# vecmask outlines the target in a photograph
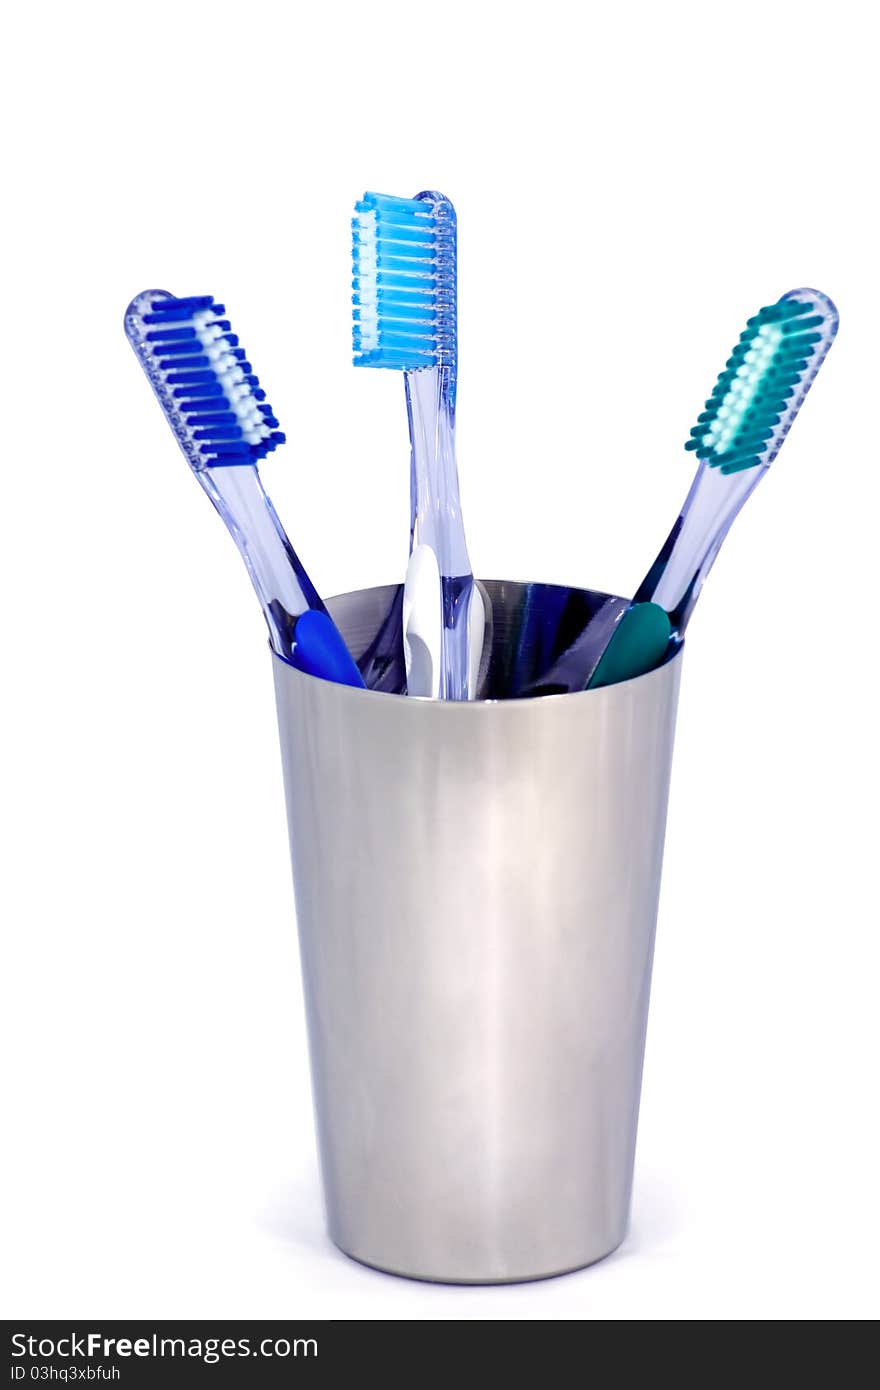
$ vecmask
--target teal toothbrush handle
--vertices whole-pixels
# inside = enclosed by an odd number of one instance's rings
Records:
[[[635,603],[617,597],[606,600],[574,642],[563,652],[551,668],[537,681],[521,692],[524,697],[574,692],[609,685],[644,674],[661,663],[669,648],[671,636],[670,616],[658,605],[651,603]]]
[[[669,649],[672,636],[672,628],[668,613],[659,605],[649,602],[631,604],[623,613],[587,684],[587,690],[614,684],[646,674],[661,664]]]

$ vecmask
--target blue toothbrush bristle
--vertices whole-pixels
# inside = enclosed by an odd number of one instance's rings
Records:
[[[125,324],[127,333],[180,444],[194,469],[256,465],[285,440],[272,410],[225,314],[225,308],[208,295],[177,299],[163,291],[146,291],[133,301],[126,314]]]
[[[728,474],[772,463],[836,335],[838,319],[836,308],[824,294],[806,289],[789,292],[774,305],[766,306],[748,322],[686,444],[707,465]]]
[[[437,194],[425,194],[415,200],[368,193],[356,205],[353,221],[353,345],[355,365],[410,370],[455,365],[456,341],[456,218],[451,202]]]

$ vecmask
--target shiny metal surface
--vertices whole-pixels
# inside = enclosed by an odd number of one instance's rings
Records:
[[[627,1224],[681,654],[647,676],[605,689],[542,699],[460,704],[421,701],[322,683],[274,658],[275,675],[320,1152],[330,1235],[353,1258],[392,1272],[440,1281],[483,1282],[535,1279],[592,1263],[619,1245]],[[546,659],[535,651],[573,594],[546,586],[488,582],[493,624],[490,689]],[[332,599],[327,606],[356,655],[367,649],[388,610],[394,587]],[[598,604],[603,596],[584,593],[580,605]]]
[[[485,611],[486,641],[478,681],[479,698],[507,699],[517,697],[534,684],[582,633],[590,619],[610,596],[557,585],[478,580]],[[331,606],[344,631],[368,688],[396,695],[407,688],[403,657],[403,628],[402,621],[403,585],[390,585],[336,598]]]

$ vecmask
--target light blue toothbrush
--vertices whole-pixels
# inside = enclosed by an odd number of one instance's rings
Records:
[[[697,454],[699,466],[679,517],[632,600],[610,599],[543,678],[523,694],[561,693],[614,683],[646,672],[661,661],[671,642],[682,639],[704,581],[736,516],[774,460],[834,339],[838,324],[837,310],[829,297],[813,289],[797,289],[750,318],[684,446]]]
[[[403,630],[408,694],[461,701],[474,695],[485,621],[482,599],[473,579],[463,527],[455,453],[455,409],[457,378],[456,224],[453,204],[438,192],[425,192],[412,199],[368,193],[356,204],[353,222],[353,344],[355,365],[393,369],[404,373],[411,451],[411,542],[403,605]]]
[[[125,330],[187,461],[233,536],[260,600],[275,653],[301,670],[338,683],[362,687],[365,682],[290,543],[260,479],[257,464],[285,440],[269,405],[221,305],[208,296],[177,298],[161,290],[149,290],[134,298],[125,315]]]

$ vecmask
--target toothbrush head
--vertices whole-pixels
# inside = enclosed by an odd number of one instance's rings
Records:
[[[766,467],[773,461],[799,410],[836,334],[839,319],[834,304],[821,292],[803,288],[786,293],[776,304],[762,308],[747,324],[685,446],[710,467],[719,468],[722,474],[730,474],[761,465]]]
[[[353,229],[353,347],[355,365],[411,371],[425,368],[448,367],[454,376],[456,364],[456,216],[451,202],[438,192],[423,192],[415,200],[368,193],[355,206]]]
[[[130,342],[148,378],[187,460],[195,472],[217,467],[255,465],[285,440],[285,436],[278,432],[278,422],[228,320],[224,318],[225,309],[210,296],[176,298],[164,291],[150,290],[135,297],[125,314],[125,329]]]

